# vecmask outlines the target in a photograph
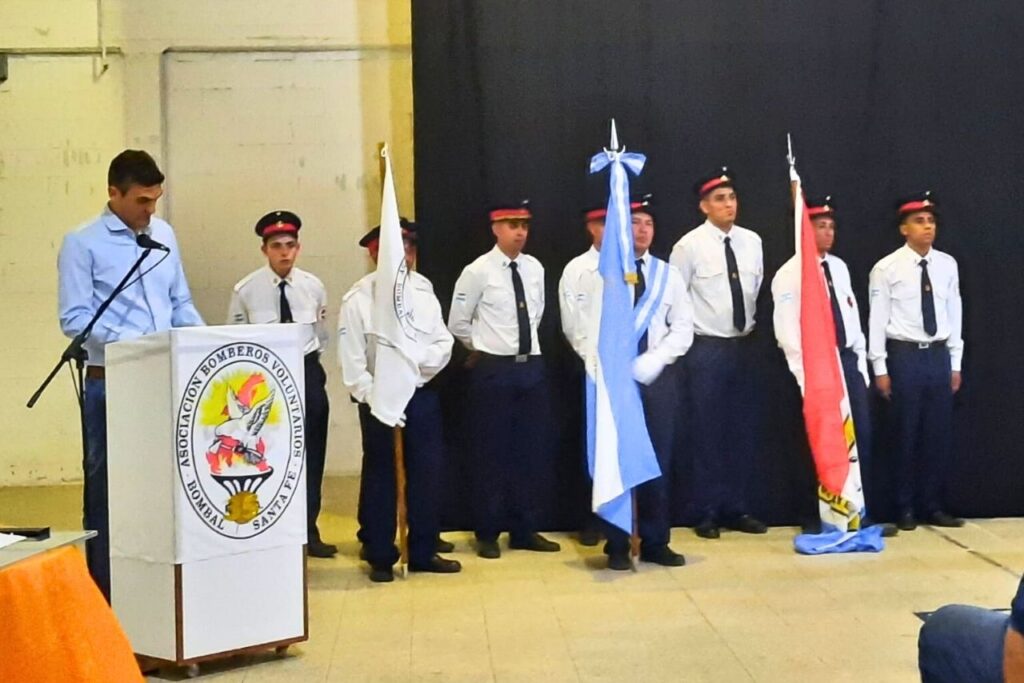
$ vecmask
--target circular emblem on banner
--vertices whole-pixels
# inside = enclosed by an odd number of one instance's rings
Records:
[[[196,516],[211,530],[224,537],[242,539],[254,537],[264,532],[283,516],[297,491],[305,456],[305,436],[302,397],[291,371],[277,354],[262,345],[246,342],[235,342],[216,349],[199,362],[183,390],[176,418],[175,445],[177,465],[184,494]]]
[[[415,322],[411,297],[411,293],[408,264],[404,256],[400,262],[396,274],[393,293],[394,311],[403,333],[409,339],[415,341],[417,338],[415,330]]]

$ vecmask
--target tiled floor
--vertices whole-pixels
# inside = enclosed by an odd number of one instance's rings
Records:
[[[254,683],[262,681],[441,681],[448,682],[673,681],[916,681],[917,613],[953,601],[1005,608],[1013,595],[1024,560],[1024,520],[981,520],[955,530],[922,529],[900,535],[879,555],[801,557],[792,551],[793,528],[775,528],[764,537],[728,533],[719,541],[698,540],[688,528],[673,531],[673,547],[687,555],[688,566],[674,570],[642,565],[638,574],[606,572],[599,549],[582,547],[565,535],[553,534],[563,545],[562,553],[542,555],[510,550],[499,561],[477,559],[467,533],[447,533],[465,570],[452,576],[413,575],[389,585],[371,584],[356,557],[353,479],[333,479],[326,491],[324,537],[340,544],[343,554],[332,560],[310,560],[310,641],[292,648],[283,660],[270,655],[240,658],[201,667],[201,680]],[[44,515],[52,526],[70,528],[77,522],[78,487],[0,490],[0,521],[12,524],[36,522]],[[184,672],[166,671],[149,680],[183,680]]]

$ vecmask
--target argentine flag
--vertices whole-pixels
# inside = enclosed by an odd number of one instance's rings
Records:
[[[588,462],[593,481],[592,508],[600,517],[628,533],[633,532],[633,511],[631,492],[633,488],[661,474],[647,428],[638,386],[631,373],[643,327],[636,325],[633,301],[633,284],[636,280],[632,226],[629,204],[629,183],[626,169],[639,176],[646,159],[643,155],[613,149],[594,155],[589,172],[596,173],[610,167],[610,193],[604,236],[600,253],[599,270],[603,283],[602,301],[596,356],[588,360],[586,371]],[[612,147],[618,148],[613,122]]]

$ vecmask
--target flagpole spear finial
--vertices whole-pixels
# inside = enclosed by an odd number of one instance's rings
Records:
[[[610,122],[610,146],[604,150],[610,159],[613,159],[625,151],[624,147],[620,147],[615,120],[613,117]]]
[[[787,132],[787,146],[788,148],[787,161],[791,169],[794,169],[796,160],[793,152],[791,134]]]

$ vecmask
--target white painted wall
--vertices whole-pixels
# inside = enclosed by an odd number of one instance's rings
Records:
[[[391,141],[402,212],[412,215],[412,107],[409,3],[403,0],[102,0],[0,0],[0,49],[21,51],[10,58],[10,80],[0,87],[0,267],[0,430],[0,486],[74,481],[81,477],[77,413],[68,378],[62,376],[33,411],[23,405],[66,343],[56,322],[56,253],[64,233],[101,211],[106,196],[105,175],[110,158],[124,147],[144,147],[158,159],[168,177],[162,214],[176,226],[196,304],[209,323],[222,322],[231,285],[262,262],[252,223],[267,210],[290,207],[304,218],[302,266],[318,274],[328,287],[333,325],[341,295],[369,266],[355,240],[378,219],[380,189],[375,154],[378,140]],[[328,460],[329,473],[356,472],[359,464],[358,422],[340,383],[331,352],[327,359],[332,415]],[[97,57],[65,53],[97,46],[97,4],[102,4],[106,45],[118,50],[101,76]]]

